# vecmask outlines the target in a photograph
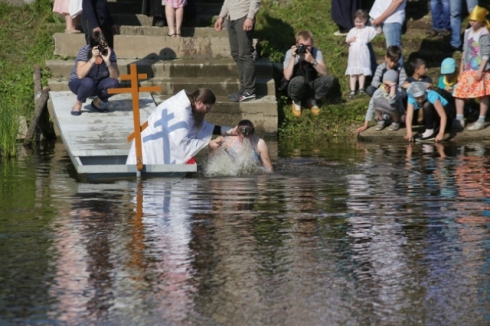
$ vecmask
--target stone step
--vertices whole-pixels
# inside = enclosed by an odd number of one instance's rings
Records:
[[[231,93],[236,92],[240,87],[240,83],[238,79],[234,78],[216,78],[212,77],[202,78],[170,77],[159,77],[141,81],[140,82],[140,86],[161,86],[162,90],[157,94],[166,95],[172,95],[183,89],[192,90],[204,87],[211,89],[217,96],[226,96]],[[256,79],[256,92],[258,96],[275,95],[275,81],[270,77],[261,77]],[[48,81],[48,85],[52,91],[65,91],[69,90],[67,78],[50,78]],[[127,85],[122,87],[129,87],[129,83]]]
[[[120,35],[137,35],[156,36],[160,36],[164,37],[168,35],[168,27],[157,27],[151,26],[151,22],[150,25],[137,26],[123,25],[120,26]],[[211,37],[224,38],[228,39],[228,33],[225,31],[217,31],[213,28],[207,27],[182,27],[181,32],[181,37]]]
[[[129,0],[123,1],[117,0],[119,1],[107,1],[111,14],[113,17],[118,14],[133,14],[138,13],[139,15],[142,11],[143,3],[142,1],[133,1]],[[197,15],[208,14],[218,15],[220,11],[224,1],[214,2],[209,3],[203,2],[196,2],[194,7],[195,7]],[[186,9],[184,6],[184,13]]]
[[[153,18],[142,14],[136,13],[130,13],[126,14],[113,14],[114,23],[119,26],[152,26],[153,22]],[[183,27],[193,27],[197,26],[206,27],[210,27],[214,19],[219,13],[215,14],[200,14],[193,19],[188,21],[186,20],[183,21]]]
[[[219,37],[184,37],[176,38],[163,36],[123,35],[115,35],[114,40],[114,48],[118,58],[142,58],[149,57],[153,58],[158,57],[162,59],[191,58],[226,58],[230,56],[230,50],[228,37],[225,32]],[[80,49],[85,43],[85,39],[83,34],[77,34],[55,33],[53,37],[55,41],[55,47],[54,54],[64,57],[75,57]]]
[[[237,67],[233,59],[229,58],[223,58],[221,59],[193,60],[177,59],[173,60],[143,59],[139,60],[129,59],[118,59],[118,66],[121,74],[129,74],[131,64],[136,64],[138,73],[146,73],[149,79],[157,77],[182,77],[197,78],[213,76],[219,79],[223,78],[238,77]],[[50,71],[52,77],[59,78],[68,78],[74,65],[74,60],[66,60],[56,59],[56,60],[46,60],[46,66]],[[267,57],[255,60],[256,72],[257,77],[268,77],[273,75],[273,69],[272,64]]]
[[[173,77],[169,78],[154,78],[141,82],[141,86],[161,86],[162,88],[161,94],[174,94],[183,89],[209,88],[218,96],[227,96],[228,94],[236,92],[240,87],[240,81],[236,78],[232,78],[218,79],[214,77],[200,78],[186,78]],[[261,77],[256,79],[256,94],[259,96],[268,95],[273,96],[276,92],[276,88],[275,83],[272,77]]]

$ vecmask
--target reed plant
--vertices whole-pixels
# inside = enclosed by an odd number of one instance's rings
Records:
[[[19,122],[19,116],[31,117],[35,106],[34,99],[33,66],[37,64],[43,67],[46,59],[53,58],[54,44],[52,38],[53,33],[64,26],[59,24],[60,19],[52,13],[52,2],[48,0],[38,0],[31,5],[17,6],[12,6],[0,1],[0,44],[2,44],[2,51],[0,51],[0,156],[7,157],[14,156]],[[43,74],[43,85],[46,85],[46,79],[50,76]]]

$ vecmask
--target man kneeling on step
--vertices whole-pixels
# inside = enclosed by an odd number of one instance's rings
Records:
[[[283,73],[284,77],[283,82],[282,88],[287,89],[287,95],[293,100],[292,109],[293,115],[297,117],[301,116],[301,104],[303,100],[313,115],[319,115],[320,111],[316,101],[321,99],[327,95],[333,84],[334,78],[327,74],[326,66],[321,51],[313,46],[313,36],[310,31],[304,30],[298,32],[296,36],[296,43],[287,51],[285,56]]]

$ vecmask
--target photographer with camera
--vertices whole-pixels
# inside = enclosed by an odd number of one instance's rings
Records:
[[[98,112],[109,112],[102,106],[103,102],[107,102],[109,97],[113,95],[108,94],[107,89],[119,87],[119,73],[116,56],[113,49],[108,46],[103,35],[100,31],[96,31],[91,35],[90,44],[84,46],[80,49],[76,58],[74,66],[68,80],[68,84],[71,91],[77,95],[77,100],[71,112],[72,115],[77,116],[81,115],[82,105],[89,96],[97,96],[91,103],[91,107]]]
[[[312,114],[316,116],[321,113],[316,101],[321,99],[327,95],[333,84],[334,78],[328,75],[321,51],[313,46],[313,36],[310,31],[304,30],[298,32],[296,36],[296,44],[291,47],[286,53],[284,62],[283,79],[281,89],[287,89],[287,95],[293,100],[292,109],[293,115],[297,117],[301,116],[301,102],[305,100]]]

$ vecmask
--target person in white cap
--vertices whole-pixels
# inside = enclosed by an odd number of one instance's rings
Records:
[[[455,111],[453,103],[444,98],[439,92],[431,90],[427,90],[424,84],[419,82],[414,82],[407,91],[408,95],[406,118],[406,126],[407,132],[404,138],[409,141],[427,141],[429,140],[442,141],[444,137],[444,133],[450,131],[452,124],[447,122],[454,117]],[[415,137],[412,129],[412,122],[414,111],[421,109],[424,111],[425,130],[423,134],[418,137]]]
[[[377,123],[375,128],[379,131],[383,129],[392,121],[393,121],[387,130],[394,131],[400,129],[400,123],[404,114],[404,110],[402,100],[402,95],[397,86],[398,74],[395,70],[389,70],[384,73],[381,86],[375,91],[369,103],[368,109],[366,113],[365,124],[357,129],[357,134],[367,129],[370,121],[375,113]]]

